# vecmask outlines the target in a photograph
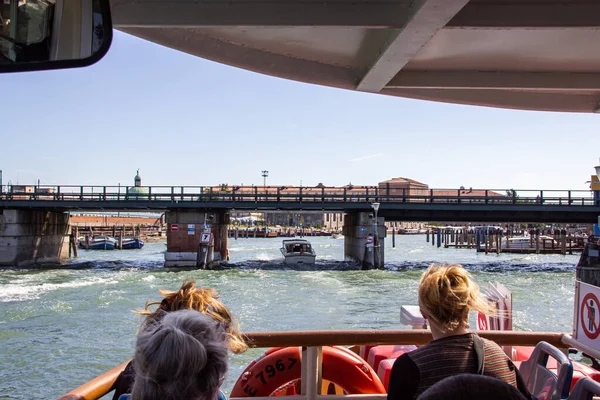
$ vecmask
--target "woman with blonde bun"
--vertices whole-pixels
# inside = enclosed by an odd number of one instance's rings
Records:
[[[496,378],[516,387],[525,394],[527,390],[519,384],[516,368],[512,362],[495,342],[481,338],[474,333],[468,331],[468,317],[471,310],[493,315],[495,311],[481,295],[477,284],[471,279],[471,275],[459,264],[451,265],[432,265],[423,273],[419,283],[418,300],[421,313],[430,325],[433,341],[411,352],[403,354],[394,362],[389,381],[388,400],[415,399],[428,388],[447,377],[463,373],[484,375]]]

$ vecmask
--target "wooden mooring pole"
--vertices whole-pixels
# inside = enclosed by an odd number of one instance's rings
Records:
[[[78,256],[78,227],[75,227],[73,233],[72,231],[73,238],[72,242],[73,250],[73,254],[74,258],[77,258]]]

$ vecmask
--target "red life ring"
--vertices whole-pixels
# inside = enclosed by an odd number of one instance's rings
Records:
[[[251,363],[239,377],[231,392],[230,397],[260,397],[269,396],[284,386],[301,378],[301,349],[297,347],[271,348],[261,357]],[[322,357],[322,379],[329,381],[340,387],[348,394],[385,394],[386,391],[375,371],[366,362],[353,352],[343,347],[335,346],[323,346]]]

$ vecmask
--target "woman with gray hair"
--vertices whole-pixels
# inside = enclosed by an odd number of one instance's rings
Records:
[[[160,321],[151,321],[144,325],[137,338],[134,361],[136,375],[131,395],[122,395],[119,400],[173,400],[177,399],[200,400],[215,400],[225,397],[220,393],[219,388],[227,370],[227,360],[228,350],[225,330],[211,318],[195,310],[182,310],[166,314]]]

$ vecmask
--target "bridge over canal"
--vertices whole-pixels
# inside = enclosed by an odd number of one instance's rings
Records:
[[[69,211],[96,211],[133,210],[164,211],[168,227],[165,266],[197,266],[202,231],[210,229],[211,238],[204,251],[214,252],[214,262],[228,258],[227,233],[230,211],[250,210],[269,211],[305,211],[344,212],[345,256],[363,262],[366,256],[365,244],[369,236],[374,236],[376,245],[385,235],[384,221],[499,222],[561,223],[595,223],[600,215],[600,191],[561,190],[449,189],[393,189],[386,185],[372,186],[319,187],[267,186],[262,187],[148,186],[139,187],[54,185],[23,187],[3,187],[0,193],[0,265],[22,265],[33,262],[56,261],[68,250]],[[376,266],[383,265],[384,250],[381,246],[379,260],[373,260]],[[374,214],[373,204],[379,204],[378,211]],[[186,229],[172,229],[173,226],[186,226]]]

